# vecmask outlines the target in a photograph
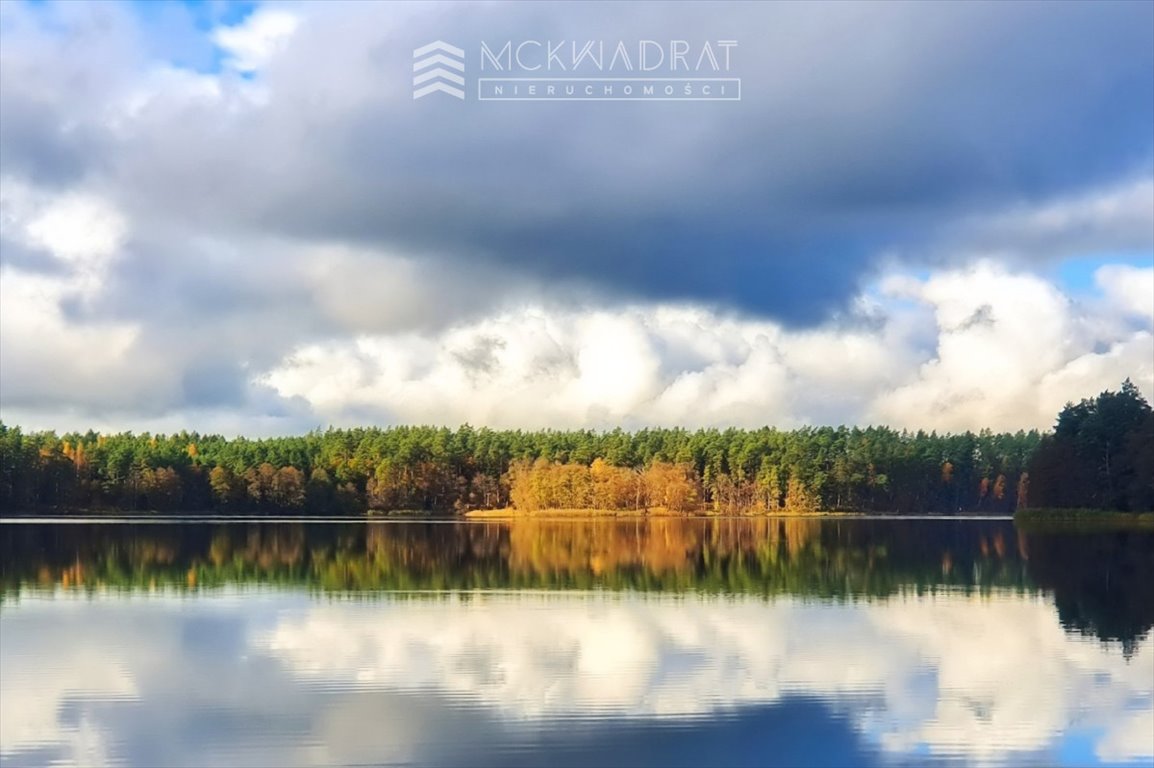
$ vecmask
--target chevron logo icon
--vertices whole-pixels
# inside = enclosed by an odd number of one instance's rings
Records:
[[[465,98],[464,60],[465,52],[461,49],[439,40],[414,50],[413,55],[413,99],[419,99],[437,92],[441,92],[462,100]]]

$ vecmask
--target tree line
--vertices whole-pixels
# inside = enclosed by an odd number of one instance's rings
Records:
[[[1133,510],[1154,508],[1154,415],[1129,380],[1120,389],[1064,408],[1053,432],[936,434],[878,427],[729,430],[644,429],[637,431],[524,431],[410,426],[319,430],[297,437],[249,439],[185,432],[170,434],[26,432],[0,423],[0,510],[11,512],[41,509],[179,512],[357,514],[369,509],[441,511],[512,508],[525,512],[553,509],[591,509],[742,514],[827,510],[902,513],[1012,512],[1020,506],[1088,507]]]

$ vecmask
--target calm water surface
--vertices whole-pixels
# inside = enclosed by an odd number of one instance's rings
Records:
[[[449,523],[0,525],[0,762],[5,766],[76,765],[193,766],[434,765],[1150,765],[1154,758],[1154,534],[1131,531],[1023,533],[1005,520],[669,520]]]

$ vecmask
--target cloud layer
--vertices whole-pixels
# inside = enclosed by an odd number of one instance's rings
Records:
[[[235,238],[252,232],[324,242],[341,241],[455,265],[480,261],[549,280],[588,281],[606,290],[650,299],[719,301],[793,322],[815,320],[849,300],[885,246],[913,246],[962,216],[987,216],[1003,239],[1042,238],[1080,219],[1060,201],[1135,174],[1148,182],[1154,134],[1154,16],[1141,4],[1063,4],[1061,8],[879,5],[817,10],[803,5],[675,6],[656,14],[642,6],[594,12],[576,2],[535,9],[355,4],[259,10],[237,26],[218,26],[211,35],[226,66],[212,75],[189,70],[157,87],[155,72],[173,67],[151,60],[142,39],[150,33],[126,9],[16,8],[7,12],[2,141],[8,171],[33,178],[105,184],[132,213],[171,237],[204,229]],[[403,76],[413,47],[436,38],[461,41],[533,39],[730,39],[747,33],[734,53],[734,74],[743,75],[743,102],[731,105],[507,105],[414,103]],[[1131,247],[1150,247],[1149,216],[1107,237]],[[1002,208],[1019,210],[1047,206],[1007,233]],[[1133,204],[1106,195],[1094,211],[1099,219]]]
[[[896,265],[833,318],[807,329],[701,304],[620,302],[610,306],[593,294],[560,296],[524,275],[502,274],[482,265],[446,273],[422,260],[382,256],[349,247],[263,241],[242,254],[235,246],[211,240],[181,246],[187,258],[158,263],[132,261],[135,231],[122,211],[97,194],[53,193],[0,178],[0,236],[6,245],[0,285],[0,385],[5,419],[33,425],[185,428],[286,432],[326,423],[468,423],[505,427],[797,425],[808,423],[883,423],[916,429],[1045,428],[1062,405],[1132,378],[1149,399],[1154,393],[1154,268],[1105,263],[1081,293],[1066,292],[1051,279],[991,258],[915,275]],[[500,284],[501,299],[494,300],[487,287]]]
[[[283,396],[304,398],[317,412],[336,422],[365,418],[441,423],[467,422],[502,426],[677,425],[705,426],[820,423],[886,423],[901,427],[964,430],[991,424],[1007,430],[1048,426],[1066,401],[1116,385],[1128,375],[1149,395],[1154,391],[1154,317],[1143,289],[1154,288],[1154,269],[1110,268],[1099,271],[1100,293],[1090,301],[1076,302],[1044,280],[985,263],[919,280],[899,276],[883,282],[876,296],[863,296],[847,322],[805,331],[792,331],[774,322],[741,319],[698,308],[652,305],[597,312],[566,312],[537,308],[504,314],[432,335],[362,336],[353,343],[308,345],[296,351],[262,379]],[[909,301],[907,306],[882,305],[893,298]]]
[[[849,422],[949,428],[1046,426],[1059,406],[1132,376],[1148,395],[1154,392],[1149,301],[1154,280],[1154,10],[1146,4],[970,5],[857,4],[819,10],[802,4],[626,6],[592,12],[584,5],[266,4],[237,17],[207,7],[5,3],[0,11],[0,414],[29,425],[279,432],[360,420],[539,426]],[[743,101],[729,104],[493,104],[410,98],[411,50],[437,37],[477,50],[480,39],[738,39],[732,73],[743,78]],[[1076,256],[1106,264],[1089,290],[1057,281],[1049,270]]]

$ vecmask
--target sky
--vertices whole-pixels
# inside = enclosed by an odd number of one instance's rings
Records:
[[[292,434],[324,426],[415,423],[523,428],[754,427],[844,423],[944,430],[1048,428],[1063,405],[1131,380],[1154,400],[1154,4],[1146,3],[483,3],[91,3],[0,1],[0,419],[29,428]],[[566,45],[594,39],[607,47],[731,42],[726,72],[693,72],[741,78],[740,101],[477,101],[482,46],[529,40]],[[438,39],[463,49],[468,97],[413,97],[413,51]]]

